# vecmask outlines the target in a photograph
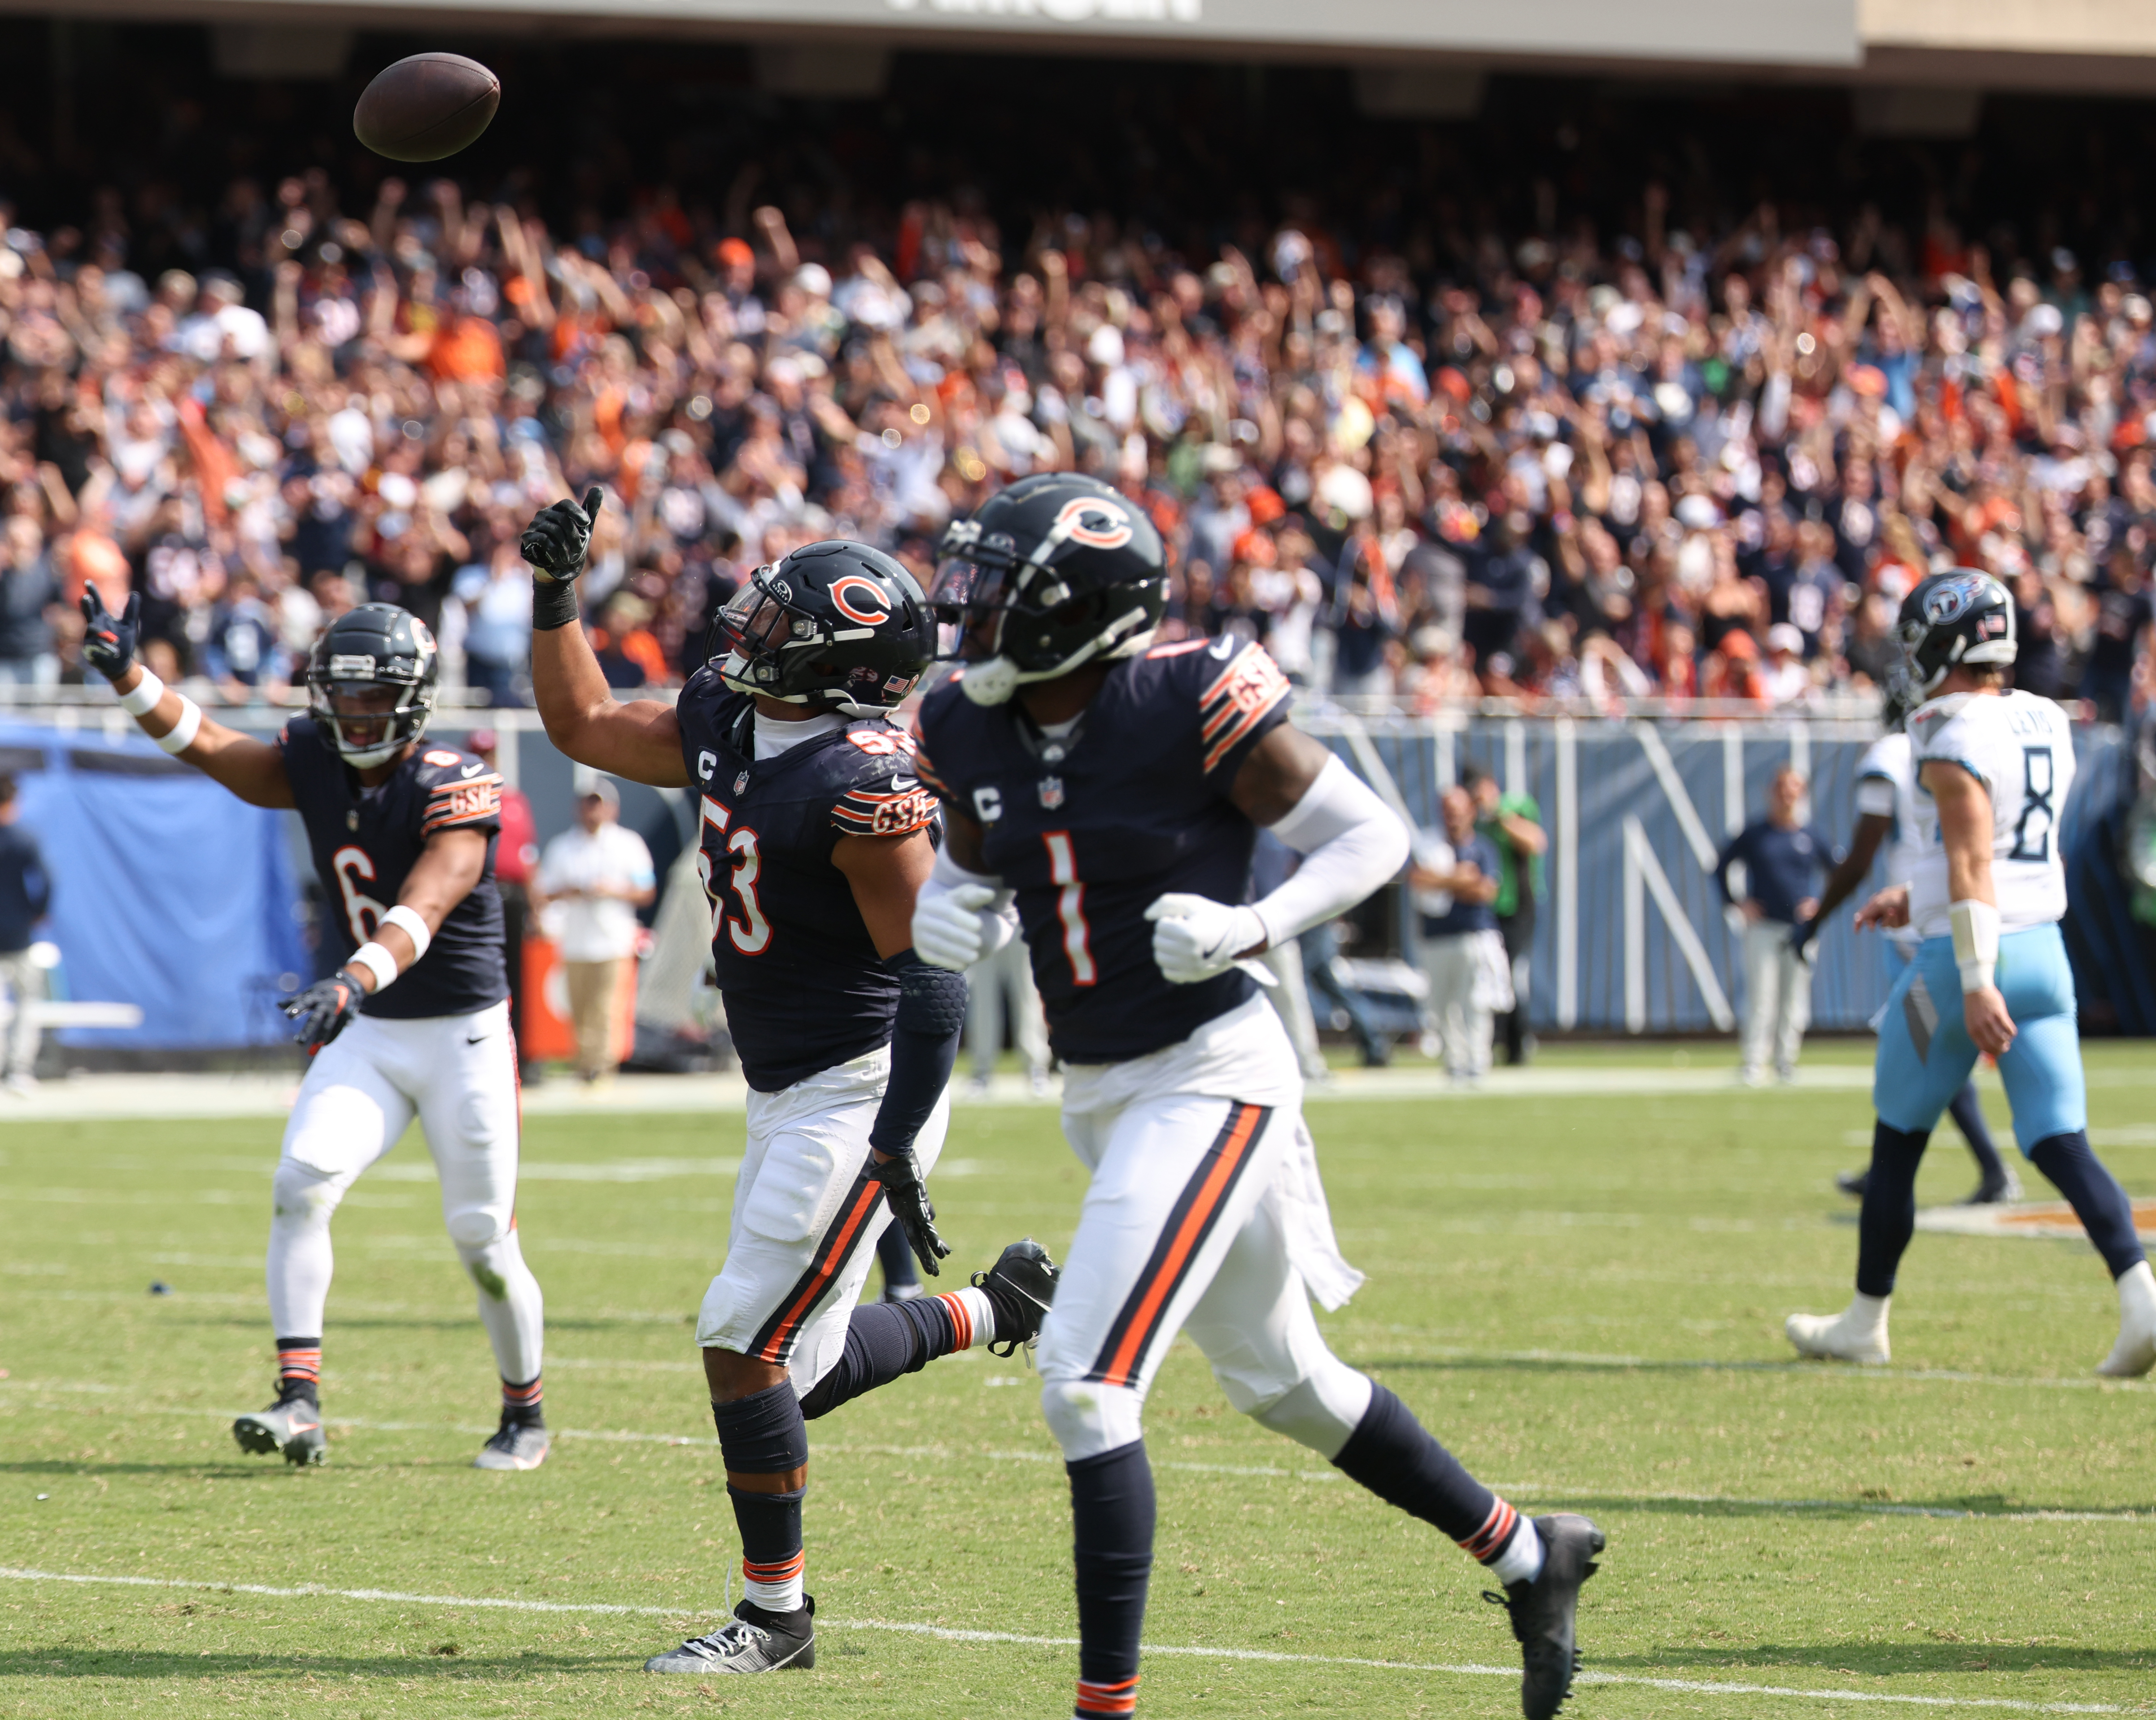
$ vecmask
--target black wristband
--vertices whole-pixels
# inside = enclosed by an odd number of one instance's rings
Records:
[[[579,618],[579,608],[573,580],[552,578],[534,574],[531,622],[534,631],[553,630],[576,622]]]

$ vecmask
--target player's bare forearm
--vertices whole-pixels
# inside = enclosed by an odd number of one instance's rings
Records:
[[[855,902],[880,958],[887,959],[913,947],[911,924],[916,896],[934,867],[935,850],[925,830],[897,836],[843,835],[834,846],[831,862],[847,877]]]
[[[407,877],[398,899],[398,904],[410,908],[424,921],[430,939],[449,913],[476,887],[484,874],[489,839],[485,832],[469,829],[440,830],[430,838]],[[408,971],[418,955],[411,937],[400,926],[386,922],[377,929],[373,937],[394,957],[400,972]],[[373,973],[361,968],[354,970],[363,989],[377,989]]]
[[[1322,743],[1284,722],[1270,732],[1254,747],[1238,770],[1229,794],[1231,800],[1255,824],[1267,828],[1284,819],[1306,796],[1332,754]]]
[[[979,823],[946,805],[944,812],[944,850],[955,865],[968,871],[981,875],[988,875],[984,856],[984,834]]]
[[[1922,783],[1932,796],[1938,811],[1941,842],[1948,859],[1948,901],[1996,903],[1992,875],[1993,810],[1989,795],[1982,783],[1963,767],[1933,759],[1922,767]]]
[[[249,804],[272,809],[291,808],[294,802],[279,748],[223,726],[204,715],[193,741],[177,756]],[[181,695],[167,688],[156,705],[135,719],[139,727],[154,740],[169,735],[179,723],[184,706]],[[125,696],[140,684],[144,670],[136,664],[112,684],[116,693]]]
[[[1884,814],[1866,814],[1860,817],[1847,855],[1830,876],[1817,910],[1817,916],[1823,919],[1856,892],[1868,873],[1879,847],[1893,821]]]
[[[628,779],[661,787],[694,787],[682,756],[678,721],[672,706],[647,699],[624,704],[615,699],[581,626],[573,622],[562,627],[534,629],[531,667],[535,701],[552,744],[572,760]]]

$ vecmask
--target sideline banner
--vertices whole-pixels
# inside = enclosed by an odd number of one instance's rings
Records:
[[[143,1048],[225,1049],[282,1043],[290,1027],[275,1005],[312,973],[300,917],[300,902],[280,813],[249,806],[141,737],[0,724],[0,763],[18,777],[22,824],[38,838],[54,885],[49,937],[61,951],[54,995],[77,1003],[132,1003],[144,1012],[141,1027],[59,1029],[64,1045]]]

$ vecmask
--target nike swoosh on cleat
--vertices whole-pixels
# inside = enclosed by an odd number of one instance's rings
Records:
[[[485,1035],[468,1037],[465,1042],[468,1045],[480,1044],[486,1041],[491,1036]]]

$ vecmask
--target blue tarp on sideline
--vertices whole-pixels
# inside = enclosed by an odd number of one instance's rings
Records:
[[[274,1004],[309,967],[297,912],[299,896],[278,812],[247,806],[198,773],[176,764],[141,737],[0,724],[0,752],[21,783],[22,822],[38,836],[54,883],[54,906],[49,936],[62,952],[56,993],[75,1000],[136,1004],[145,1016],[137,1029],[71,1029],[60,1035],[67,1044],[121,1047],[223,1049],[280,1043],[288,1035]]]

